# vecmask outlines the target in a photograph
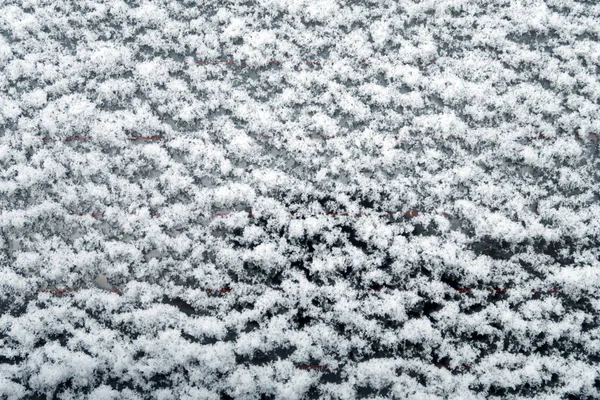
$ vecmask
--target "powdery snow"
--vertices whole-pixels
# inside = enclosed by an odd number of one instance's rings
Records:
[[[360,2],[267,0],[258,2],[5,0],[0,12],[0,398],[5,399],[375,399],[482,399],[486,398],[591,399],[600,398],[600,277],[599,147],[600,143],[600,4],[594,1],[554,0],[460,1],[441,0]]]

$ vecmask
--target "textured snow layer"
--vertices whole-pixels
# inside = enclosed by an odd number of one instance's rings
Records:
[[[356,398],[481,399],[486,398],[591,399],[600,397],[600,260],[599,152],[600,136],[600,5],[594,1],[330,1],[267,0],[254,2],[4,0],[0,11],[0,399],[352,399]]]

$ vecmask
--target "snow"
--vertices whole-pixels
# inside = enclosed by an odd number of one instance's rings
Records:
[[[600,394],[599,342],[600,274],[599,140],[600,136],[600,5],[592,1],[550,0],[361,2],[265,0],[252,3],[179,0],[52,2],[6,0],[0,18],[0,399],[353,399],[599,398]]]

